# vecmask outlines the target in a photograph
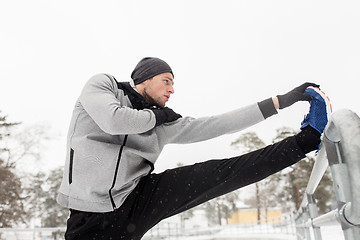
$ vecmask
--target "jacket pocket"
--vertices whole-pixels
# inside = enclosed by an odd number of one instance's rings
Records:
[[[73,183],[72,182],[72,179],[73,165],[74,151],[71,147],[70,151],[70,155],[69,170],[69,184]]]

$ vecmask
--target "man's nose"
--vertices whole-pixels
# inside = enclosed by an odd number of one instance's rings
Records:
[[[169,93],[174,94],[174,90],[173,86],[170,86],[168,90]]]

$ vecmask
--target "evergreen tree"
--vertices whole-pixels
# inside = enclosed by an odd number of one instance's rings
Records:
[[[10,129],[14,126],[20,123],[11,123],[7,122],[7,117],[2,115],[0,110],[0,227],[11,227],[16,224],[20,222],[25,222],[24,218],[26,214],[23,204],[23,192],[22,185],[20,179],[15,172],[15,164],[10,161],[8,153],[9,153],[9,149],[4,142],[10,135]]]
[[[202,205],[205,210],[207,218],[210,224],[215,225],[222,225],[222,219],[225,219],[230,218],[232,213],[237,211],[238,209],[236,205],[236,203],[238,200],[238,195],[235,190],[235,192],[229,193],[218,197],[207,202]]]
[[[261,148],[265,147],[265,143],[261,140],[255,132],[248,132],[239,136],[236,140],[231,143],[231,146],[237,149],[241,149],[243,153],[247,153]]]
[[[30,189],[32,189],[31,195],[32,193],[31,199],[29,204],[31,207],[32,216],[41,219],[41,227],[54,227],[65,226],[69,214],[69,210],[59,205],[56,200],[57,193],[61,183],[63,171],[62,168],[56,168],[49,173],[47,177],[45,173],[41,172],[34,176]]]
[[[267,209],[269,207],[270,201],[266,201],[268,193],[269,192],[265,190],[270,188],[268,185],[271,183],[268,181],[263,181],[265,180],[255,183],[255,196],[250,198],[248,202],[251,207],[255,207],[257,210],[257,220],[260,225],[261,218],[261,208]],[[250,132],[243,134],[230,144],[231,146],[242,149],[244,153],[254,151],[259,149],[265,147],[265,143],[261,140],[255,132]],[[264,218],[267,219],[267,214]]]
[[[279,206],[277,196],[273,193],[277,192],[279,187],[278,182],[278,176],[276,175],[272,175],[254,185],[257,186],[257,193],[253,196],[244,200],[245,204],[252,208],[256,208],[257,210],[257,215],[259,223],[264,221],[268,223],[268,211],[270,208]],[[261,213],[261,208],[263,211],[263,215],[259,214]]]
[[[20,179],[14,172],[14,167],[10,165],[6,165],[2,159],[0,159],[0,228],[5,227],[11,227],[20,222],[24,223],[26,213],[24,209],[23,203],[24,197],[22,197],[23,191]]]
[[[296,209],[298,209],[300,205],[306,189],[311,173],[313,167],[315,162],[314,158],[309,156],[302,160],[293,166],[289,172],[283,175],[288,183],[287,188],[286,186],[288,196],[283,199],[285,201],[289,201],[293,203],[292,206],[295,206]],[[315,191],[314,195],[317,202],[316,204],[318,208],[319,214],[323,214],[331,210],[332,203],[335,202],[335,197],[333,193],[333,189],[331,177],[330,172],[326,171],[323,176],[318,186]]]
[[[43,188],[44,188],[44,184],[46,181],[46,174],[42,172],[40,172],[32,176],[31,182],[27,190],[29,197],[27,200],[28,211],[30,220],[31,219],[41,219],[42,215],[42,214],[45,210],[44,206],[44,202],[46,197],[46,193]],[[41,221],[40,226],[35,226],[38,227],[42,227],[42,223]]]
[[[62,179],[63,172],[62,168],[58,168],[51,171],[46,181],[49,186],[46,196],[44,204],[46,211],[42,218],[44,227],[49,227],[66,226],[66,222],[69,214],[69,210],[63,207],[56,202],[56,198],[59,190]]]
[[[311,173],[315,161],[314,157],[308,156],[306,158],[293,165],[286,169],[276,174],[278,179],[284,183],[285,183],[285,190],[283,193],[279,192],[276,193],[278,199],[279,199],[284,211],[288,211],[295,208],[298,209],[300,205],[306,189]],[[334,200],[334,195],[332,189],[332,182],[330,172],[326,171],[314,194],[317,201],[318,210],[320,215],[331,210],[331,204]],[[273,141],[276,142],[293,135],[298,132],[289,128],[284,127],[277,130],[277,134]]]
[[[245,203],[252,207],[256,207],[258,210],[258,220],[260,217],[259,208],[267,209],[270,207],[281,206],[283,212],[288,212],[298,208],[301,203],[309,179],[315,160],[312,156],[307,156],[306,158],[291,166],[257,183],[258,194],[250,198],[245,200]],[[329,171],[326,171],[321,181],[314,194],[316,198],[320,215],[331,210],[331,204],[334,200],[334,195],[332,189],[332,183]],[[243,149],[248,152],[261,148],[265,145],[261,139],[259,139],[256,133],[245,133],[233,142],[231,145]],[[295,135],[298,132],[290,128],[285,127],[277,129],[275,138],[273,139],[273,143],[283,140],[287,137]]]
[[[291,166],[285,169],[280,172],[273,175],[279,182],[282,189],[274,193],[278,200],[284,212],[288,212],[294,209],[297,209],[300,203],[301,203],[302,193],[306,187],[309,176],[307,173],[311,172],[311,167],[308,162],[309,162],[308,157]],[[286,138],[294,135],[299,132],[287,127],[283,127],[276,130],[276,134],[272,142],[275,143],[280,141]]]

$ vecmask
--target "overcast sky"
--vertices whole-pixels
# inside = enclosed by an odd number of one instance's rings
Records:
[[[167,105],[184,116],[202,117],[221,113],[286,92],[306,81],[318,82],[330,98],[334,109],[348,108],[359,114],[360,46],[360,1],[272,1],[212,0],[116,1],[64,0],[58,1],[42,0],[1,0],[0,5],[0,111],[14,121],[22,121],[24,125],[47,124],[58,137],[44,151],[44,166],[50,167],[64,165],[66,133],[74,104],[85,82],[94,74],[105,72],[113,75],[120,81],[128,81],[132,70],[140,59],[146,56],[159,57],[168,62],[175,74],[175,93]],[[173,167],[179,162],[188,164],[209,159],[233,156],[237,152],[229,146],[241,133],[236,133],[201,143],[186,145],[168,145],[156,164],[157,171]],[[278,115],[244,131],[254,131],[269,144],[275,133],[275,129],[282,126],[297,128],[308,110],[308,103],[297,103],[293,107],[280,111]]]

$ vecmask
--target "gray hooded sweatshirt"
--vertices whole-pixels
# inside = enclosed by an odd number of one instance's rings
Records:
[[[234,110],[223,114],[201,118],[185,117],[180,118],[173,122],[163,124],[155,127],[156,117],[153,111],[146,107],[145,101],[140,94],[136,92],[133,82],[127,83],[118,83],[113,77],[106,74],[99,74],[92,77],[85,85],[75,105],[70,123],[67,140],[67,152],[63,178],[57,199],[58,203],[67,208],[90,212],[107,212],[112,211],[120,207],[127,197],[136,186],[141,178],[151,172],[154,164],[166,144],[175,143],[181,144],[198,142],[214,138],[224,134],[233,133],[253,125],[276,113],[274,106],[270,99]]]

